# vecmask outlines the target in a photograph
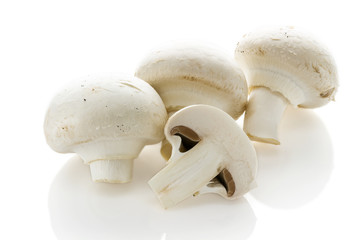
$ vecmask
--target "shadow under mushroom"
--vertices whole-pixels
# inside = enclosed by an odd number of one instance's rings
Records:
[[[91,180],[89,167],[83,164],[82,160],[77,156],[70,158],[54,179],[49,192],[49,210],[52,227],[55,234],[59,240],[80,239],[94,240],[103,239],[125,239],[129,240],[136,239],[158,240],[163,239],[207,239],[211,240],[226,236],[230,239],[247,239],[252,233],[256,223],[256,218],[250,204],[243,198],[233,201],[228,201],[215,194],[209,194],[188,198],[180,205],[172,209],[164,210],[160,205],[156,197],[146,182],[166,164],[159,152],[160,145],[147,146],[134,163],[134,171],[132,183],[120,184],[96,183]]]
[[[326,128],[321,120],[312,110],[300,109],[295,109],[289,106],[284,115],[280,128],[281,145],[276,146],[268,144],[259,143],[255,143],[256,150],[259,162],[259,168],[257,180],[258,187],[251,191],[252,196],[263,203],[271,207],[284,209],[300,207],[318,196],[318,195],[325,187],[330,177],[333,167],[333,149],[330,137]]]

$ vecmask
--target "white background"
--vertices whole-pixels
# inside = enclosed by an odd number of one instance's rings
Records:
[[[360,62],[361,46],[360,13],[355,1],[274,1],[158,1],[74,1],[13,1],[0,1],[0,128],[1,149],[0,170],[0,239],[57,239],[92,239],[212,239],[218,237],[226,239],[361,239],[361,199],[360,114]],[[72,155],[63,155],[53,152],[46,144],[42,127],[45,111],[52,97],[66,82],[83,75],[99,72],[124,72],[132,75],[139,61],[151,48],[171,40],[198,40],[216,43],[231,55],[242,34],[263,25],[294,25],[308,30],[326,44],[335,57],[339,69],[340,87],[335,101],[322,108],[313,110],[288,109],[281,127],[281,146],[277,147],[255,144],[260,162],[259,187],[239,201],[229,202],[216,196],[205,196],[189,199],[175,208],[164,212],[145,182],[165,164],[159,159],[157,146],[145,149],[135,165],[134,182],[121,187],[90,183],[88,168]]]

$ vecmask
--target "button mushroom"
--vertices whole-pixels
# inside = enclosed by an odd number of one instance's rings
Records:
[[[334,60],[328,50],[308,34],[293,27],[282,27],[280,28],[271,28],[257,31],[246,34],[239,42],[235,51],[235,57],[240,66],[244,70],[250,89],[250,97],[245,116],[244,123],[244,129],[251,139],[258,141],[274,144],[280,144],[278,134],[278,127],[282,118],[283,112],[288,104],[304,108],[314,108],[322,106],[334,99],[338,85],[338,78]]]
[[[245,106],[247,101],[248,87],[242,71],[238,67],[234,60],[215,47],[210,45],[204,45],[193,43],[182,43],[176,42],[155,50],[143,59],[135,73],[136,76],[148,82],[160,95],[170,115],[184,107],[195,104],[205,104],[217,107],[223,110],[236,119],[244,112]],[[163,146],[161,151],[164,157],[168,159],[170,155],[170,145],[163,141]]]
[[[137,157],[145,145],[158,143],[164,138],[163,129],[167,119],[167,113],[161,98],[149,84],[135,77],[129,77],[116,74],[101,74],[88,76],[72,83],[56,95],[51,102],[46,115],[44,125],[44,130],[47,142],[52,149],[61,153],[78,153],[87,165],[89,164],[93,181],[100,182],[121,183],[130,181],[132,176],[133,159]]]
[[[240,196],[250,190],[254,185],[254,181],[257,168],[256,152],[251,142],[247,136],[238,125],[233,118],[221,110],[212,106],[204,105],[194,105],[182,109],[170,117],[165,127],[165,133],[166,139],[172,144],[172,154],[166,166],[155,175],[148,183],[157,196],[164,207],[167,208],[171,207],[190,196],[205,193],[216,193],[228,199],[233,199]]]

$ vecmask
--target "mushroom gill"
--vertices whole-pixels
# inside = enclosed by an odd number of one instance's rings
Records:
[[[191,129],[187,127],[183,126],[177,126],[173,128],[172,129],[170,132],[172,135],[176,135],[180,137],[181,139],[181,144],[179,150],[181,153],[186,152],[191,149],[201,140],[197,133],[196,133]]]

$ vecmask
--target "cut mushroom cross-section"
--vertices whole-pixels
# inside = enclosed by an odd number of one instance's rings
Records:
[[[281,121],[284,110],[288,104],[298,107],[309,108],[314,108],[322,106],[334,99],[338,85],[338,80],[337,71],[334,60],[329,51],[311,36],[297,28],[291,27],[270,27],[272,28],[263,29],[245,34],[242,39],[238,42],[235,52],[235,58],[246,75],[250,91],[250,97],[245,115],[244,124],[244,130],[252,140],[275,144],[280,144],[278,133],[278,128]]]
[[[175,113],[168,121],[165,128],[165,133],[167,140],[172,144],[172,154],[166,166],[153,177],[148,183],[157,196],[164,207],[168,208],[175,205],[189,196],[206,193],[217,193],[228,199],[236,198],[247,192],[255,186],[254,181],[257,168],[256,152],[251,142],[246,135],[233,119],[228,114],[217,108],[205,105],[194,105],[185,108]]]

